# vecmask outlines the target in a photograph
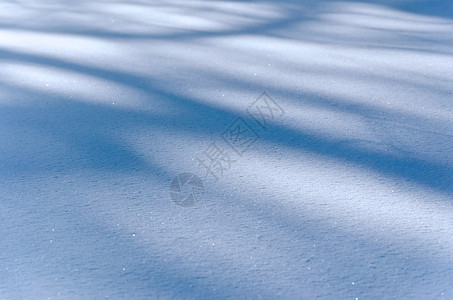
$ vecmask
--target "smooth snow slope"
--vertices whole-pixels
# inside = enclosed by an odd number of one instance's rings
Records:
[[[221,298],[244,299],[453,299],[453,14],[451,1],[137,1],[44,1],[0,1],[0,299],[78,299]],[[204,179],[204,195],[194,207],[176,206],[169,194],[170,183],[179,173],[188,172],[203,176],[204,171],[197,161],[214,144],[229,153],[231,167],[216,181],[210,176]],[[239,116],[260,136],[241,156],[230,150],[221,135]],[[285,111],[267,122],[265,130],[245,111],[264,90]]]

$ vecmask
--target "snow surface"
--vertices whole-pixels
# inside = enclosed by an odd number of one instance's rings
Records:
[[[100,0],[70,2],[58,0],[28,1],[0,1],[0,299],[100,299],[199,298],[366,299],[453,299],[453,5],[451,1],[364,1],[139,1]],[[204,197],[193,207],[176,206],[169,194],[170,181],[183,171],[204,176],[196,160],[213,142],[229,152],[234,162],[219,180],[204,178]],[[220,135],[238,117],[242,117],[260,137],[241,157],[229,149]],[[265,131],[245,111],[265,90],[286,113],[271,120]]]

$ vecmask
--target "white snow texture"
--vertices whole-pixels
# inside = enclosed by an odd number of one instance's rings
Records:
[[[0,299],[453,299],[453,2],[449,0],[325,0],[312,1],[222,0],[105,0],[83,1],[43,0],[0,1]]]

